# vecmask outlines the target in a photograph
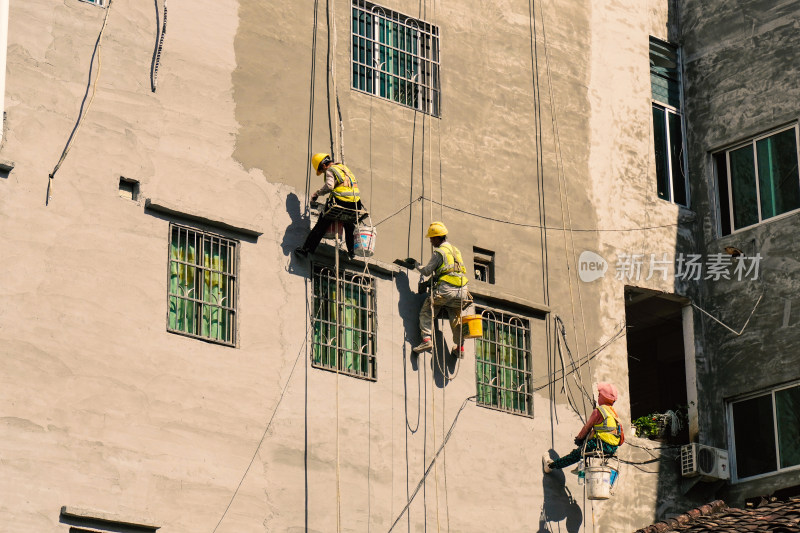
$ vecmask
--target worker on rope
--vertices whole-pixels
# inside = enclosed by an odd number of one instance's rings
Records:
[[[330,154],[324,153],[316,153],[311,159],[311,165],[318,176],[324,174],[324,185],[312,195],[311,199],[314,203],[320,196],[330,193],[327,204],[334,204],[354,210],[354,217],[357,218],[357,211],[366,211],[360,199],[357,179],[349,168],[342,163],[333,162]],[[295,254],[304,257],[316,250],[327,229],[335,220],[322,215],[310,232],[302,246],[295,249]],[[354,258],[354,241],[355,223],[344,221],[345,239],[349,258]]]
[[[433,345],[431,338],[433,319],[443,307],[447,310],[454,342],[453,354],[463,358],[463,336],[460,325],[461,310],[473,302],[467,288],[468,280],[460,251],[446,240],[447,229],[442,222],[432,222],[426,234],[433,247],[432,257],[426,266],[415,265],[421,276],[432,276],[433,288],[420,309],[419,319],[422,341],[419,345],[413,348],[414,352],[420,353],[431,349]]]
[[[613,455],[624,440],[624,433],[618,417],[613,407],[618,395],[616,387],[612,384],[601,382],[598,386],[598,404],[583,427],[574,440],[577,448],[568,454],[554,461],[546,453],[542,458],[542,465],[545,473],[549,473],[554,469],[562,469],[580,461],[584,453],[601,449],[604,454]],[[585,444],[584,451],[584,440],[588,438]]]

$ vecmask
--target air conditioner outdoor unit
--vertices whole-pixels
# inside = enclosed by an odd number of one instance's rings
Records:
[[[726,480],[730,478],[728,458],[728,451],[695,443],[692,443],[681,447],[681,469],[683,477],[689,477],[702,476],[702,480],[706,481],[719,480]]]

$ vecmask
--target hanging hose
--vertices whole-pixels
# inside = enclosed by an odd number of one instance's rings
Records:
[[[157,34],[156,47],[154,51],[154,56],[151,68],[151,88],[152,92],[156,92],[158,81],[158,73],[167,25],[167,0],[164,0],[163,9],[163,21],[160,30],[159,29],[158,13],[156,13],[157,21]]]

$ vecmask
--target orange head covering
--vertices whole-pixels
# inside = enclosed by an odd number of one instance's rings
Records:
[[[617,399],[618,393],[616,388],[612,383],[600,382],[598,385],[598,404],[603,405],[613,405]]]

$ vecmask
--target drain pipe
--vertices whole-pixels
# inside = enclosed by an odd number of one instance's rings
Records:
[[[5,113],[4,109],[5,93],[6,61],[7,57],[8,24],[9,14],[9,0],[0,0],[0,141],[4,140]]]

